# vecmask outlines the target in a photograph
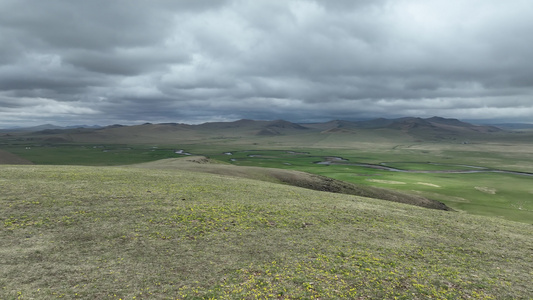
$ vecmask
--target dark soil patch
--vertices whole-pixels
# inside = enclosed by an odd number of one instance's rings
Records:
[[[414,205],[434,209],[449,211],[453,210],[443,203],[420,196],[407,194],[390,190],[374,187],[359,185],[330,178],[323,176],[294,171],[292,172],[281,172],[271,171],[269,174],[284,183],[314,190],[353,195],[390,201]]]
[[[7,164],[26,165],[33,164],[31,161],[27,160],[9,152],[2,150],[0,150],[0,164]]]

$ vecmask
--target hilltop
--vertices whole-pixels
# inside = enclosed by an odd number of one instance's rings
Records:
[[[4,208],[0,217],[0,239],[2,246],[0,257],[0,299],[24,298],[49,299],[61,298],[122,299],[142,298],[157,299],[247,299],[256,298],[301,299],[395,299],[525,299],[531,296],[532,267],[533,263],[531,225],[490,218],[419,208],[414,206],[349,195],[317,191],[269,182],[198,172],[127,167],[33,166],[0,166],[0,205]]]

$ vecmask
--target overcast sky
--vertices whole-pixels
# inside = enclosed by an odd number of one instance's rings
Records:
[[[168,122],[199,123],[211,121],[231,121],[243,118],[268,120],[281,119],[297,122],[413,116],[423,117],[440,116],[468,120],[533,123],[533,1],[529,0],[299,0],[162,0],[156,1],[112,0],[0,0],[0,127],[49,123],[60,125],[87,124],[130,124]]]

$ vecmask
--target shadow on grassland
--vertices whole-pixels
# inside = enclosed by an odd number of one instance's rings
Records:
[[[394,191],[381,188],[359,185],[338,180],[322,176],[299,171],[269,168],[237,166],[224,163],[201,156],[192,156],[188,157],[165,159],[153,162],[133,165],[133,167],[156,169],[176,169],[230,176],[252,179],[270,182],[281,183],[304,188],[320,191],[346,194],[378,199],[408,204],[428,208],[441,210],[452,211],[452,209],[440,202],[423,197]]]
[[[6,151],[0,150],[0,164],[4,164],[19,165],[23,164],[24,165],[33,164],[31,161],[27,160],[16,155],[8,152]]]

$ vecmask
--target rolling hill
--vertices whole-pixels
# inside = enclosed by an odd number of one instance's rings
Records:
[[[278,137],[320,135],[330,135],[362,133],[366,136],[371,135],[389,137],[394,136],[403,137],[415,140],[425,140],[429,141],[471,139],[490,137],[491,134],[500,133],[504,131],[494,126],[487,126],[475,125],[457,120],[434,117],[425,119],[408,117],[397,119],[378,119],[366,121],[348,121],[338,120],[322,123],[314,123],[298,124],[283,120],[265,121],[260,121],[244,119],[232,122],[216,122],[194,125],[171,123],[132,125],[133,126],[114,125],[98,128],[77,128],[71,129],[55,128],[36,131],[28,135],[35,139],[53,141],[91,142],[142,143],[174,143],[178,141],[190,141],[213,138],[225,139]]]
[[[127,167],[35,166],[0,166],[0,204],[3,208],[0,218],[0,299],[54,299],[59,298],[112,299],[376,299],[527,299],[532,295],[533,265],[531,225],[444,211],[423,209],[410,205],[349,195],[315,191],[292,186],[217,174],[175,169],[169,170]]]
[[[243,178],[254,179],[268,182],[281,183],[313,190],[345,194],[372,198],[396,202],[434,209],[450,211],[451,209],[442,203],[419,196],[397,192],[385,189],[354,184],[317,175],[299,171],[257,167],[253,167],[237,166],[220,162],[201,156],[191,156],[189,157],[165,159],[141,164],[131,165],[131,167],[154,169],[175,170],[183,170]]]

